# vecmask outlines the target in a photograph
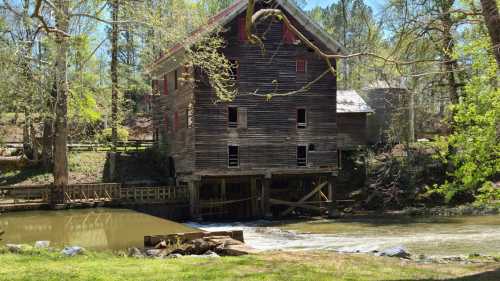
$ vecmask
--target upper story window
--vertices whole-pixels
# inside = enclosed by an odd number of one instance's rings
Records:
[[[176,70],[178,69],[174,70],[174,89],[177,90],[179,85],[178,84],[178,70]]]
[[[239,146],[235,145],[228,145],[228,167],[239,167]]]
[[[243,16],[242,16],[238,18],[238,39],[240,43],[243,43],[247,41],[247,36],[245,28],[246,22],[246,18]]]
[[[284,23],[282,24],[283,30],[283,42],[286,44],[294,44],[297,40],[297,38],[293,31],[289,29],[289,27]]]
[[[166,73],[163,78],[164,79],[163,82],[163,93],[164,95],[168,95],[169,91],[168,86],[168,76]]]
[[[307,60],[302,58],[298,58],[297,60],[296,58],[296,72],[299,73],[306,73],[307,71]]]
[[[305,108],[298,108],[297,111],[297,128],[306,128],[307,126],[307,112]]]
[[[297,166],[302,167],[307,166],[307,146],[305,145],[298,145],[297,148]]]
[[[238,107],[235,107],[232,106],[228,107],[228,127],[231,128],[237,128],[238,126]]]

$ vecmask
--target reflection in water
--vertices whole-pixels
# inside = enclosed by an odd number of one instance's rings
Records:
[[[261,221],[246,223],[220,224],[207,224],[189,223],[193,227],[210,231],[242,229],[245,234],[245,241],[251,246],[260,250],[286,249],[291,250],[312,250],[316,249],[344,251],[350,251],[354,249],[362,251],[379,250],[400,245],[406,246],[411,253],[435,256],[465,255],[474,253],[498,255],[500,251],[500,216],[481,216],[479,217],[463,217],[449,218],[382,220],[373,218],[356,220],[326,220],[303,222],[269,222]]]
[[[143,246],[143,237],[147,235],[158,235],[193,231],[193,229],[184,225],[130,210],[120,209],[87,209],[83,210],[43,211],[34,211],[4,214],[0,215],[0,228],[5,230],[2,243],[27,243],[31,244],[39,240],[50,240],[53,246],[62,247],[70,245],[76,245],[91,249],[100,250],[109,249],[116,250]]]

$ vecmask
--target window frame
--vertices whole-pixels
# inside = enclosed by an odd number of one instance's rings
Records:
[[[238,106],[227,105],[227,127],[230,128],[238,128],[239,120],[238,112],[239,110]],[[236,119],[236,121],[231,121],[231,117],[230,119],[231,115],[232,117],[231,110],[235,110],[234,115]]]
[[[298,144],[296,148],[296,163],[297,167],[307,167],[308,165],[308,145],[304,144]],[[300,157],[299,159],[299,150],[300,148],[304,148],[305,149],[304,154],[305,152],[305,157]]]
[[[296,58],[296,73],[301,74],[307,74],[308,70],[308,60],[305,58]],[[303,69],[299,69],[299,62],[303,62]]]
[[[307,108],[305,107],[297,107],[296,110],[296,128],[299,129],[305,129],[308,127],[308,123]],[[304,112],[304,122],[299,122],[299,113],[302,109]]]
[[[240,146],[236,144],[228,144],[227,147],[227,164],[228,168],[239,168],[240,166]],[[232,164],[234,165],[230,164],[235,160],[233,159],[231,159],[231,148],[236,148],[236,165]],[[233,153],[233,157],[234,159],[234,154]]]

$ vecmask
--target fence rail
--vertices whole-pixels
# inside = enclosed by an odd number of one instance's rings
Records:
[[[134,152],[142,151],[153,146],[155,142],[152,140],[131,140],[127,141],[121,141],[117,142],[117,150],[127,152]],[[113,144],[109,143],[83,142],[81,143],[69,143],[67,146],[69,151],[109,151]],[[19,149],[23,148],[23,142],[9,142],[4,144],[4,147],[9,148],[15,148]]]
[[[31,204],[48,205],[55,202],[58,204],[99,203],[125,204],[136,203],[142,204],[153,203],[183,203],[189,201],[189,189],[185,186],[129,187],[124,187],[119,183],[104,183],[102,184],[78,184],[70,185],[61,189],[56,189],[49,185],[15,186],[8,186],[0,187],[0,209],[16,208]]]

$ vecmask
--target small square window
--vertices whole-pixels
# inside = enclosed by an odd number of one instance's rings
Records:
[[[231,128],[237,128],[238,126],[238,108],[236,107],[228,107],[228,127]]]
[[[297,59],[296,62],[296,72],[299,73],[306,73],[307,71],[307,60],[305,59]]]
[[[229,145],[228,148],[228,167],[239,167],[239,146],[235,145]]]
[[[297,166],[302,167],[307,166],[307,146],[305,145],[300,145],[298,146],[297,147]]]
[[[301,108],[297,109],[297,128],[305,128],[307,127],[307,123],[306,110],[305,108]]]

